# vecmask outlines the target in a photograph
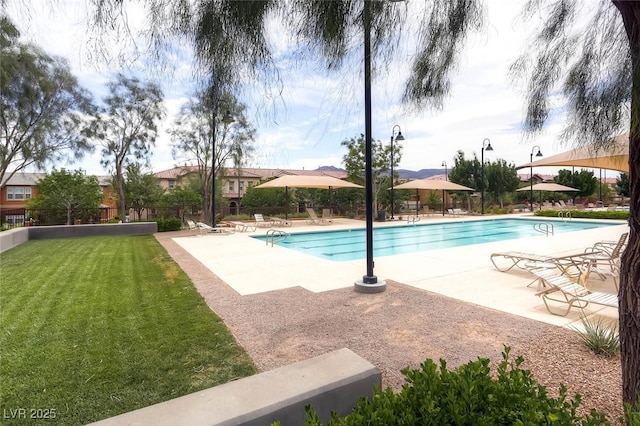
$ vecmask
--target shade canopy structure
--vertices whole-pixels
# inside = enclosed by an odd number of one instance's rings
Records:
[[[286,188],[290,187],[295,188],[311,188],[326,189],[349,188],[363,188],[362,186],[330,176],[324,175],[285,175],[256,186],[254,188]]]
[[[255,186],[256,189],[271,188],[285,188],[285,195],[288,205],[288,188],[300,188],[323,189],[328,189],[328,190],[344,188],[364,188],[360,185],[325,175],[285,175],[266,182],[262,184]],[[285,218],[288,218],[288,208],[285,211]]]
[[[578,189],[562,185],[555,183],[539,183],[532,186],[533,187],[529,186],[517,189],[517,191],[528,191],[532,190],[558,192],[576,192],[580,190]]]
[[[443,217],[445,213],[444,210],[445,205],[444,200],[444,191],[474,191],[474,189],[445,180],[431,179],[427,178],[417,180],[409,181],[394,187],[397,189],[416,189],[416,198],[419,198],[418,190],[443,190],[443,202],[442,211]],[[416,217],[418,210],[418,206],[416,206]]]
[[[629,173],[629,134],[625,133],[616,137],[611,145],[606,149],[603,148],[596,150],[593,145],[584,146],[562,153],[547,157],[516,167],[516,169],[521,169],[529,167],[556,166],[563,166],[593,168],[612,170]]]
[[[443,190],[450,191],[448,190],[467,191],[474,191],[474,189],[445,180],[427,179],[420,179],[406,182],[395,186],[395,189],[404,189]]]

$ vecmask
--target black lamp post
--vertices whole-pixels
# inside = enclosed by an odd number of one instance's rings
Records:
[[[488,138],[484,138],[481,153],[481,214],[484,215],[484,151],[492,151],[493,149]],[[485,143],[487,144],[485,148]]]
[[[216,227],[215,202],[215,195],[216,197],[215,189],[216,167],[216,142],[215,131],[216,127],[215,122],[215,116],[217,107],[214,102],[214,105],[212,111],[212,160],[211,168],[212,182],[211,207],[211,226]],[[227,110],[225,114],[222,118],[222,123],[226,124],[230,124],[234,122],[234,119],[229,110]]]
[[[543,155],[541,152],[540,147],[537,145],[532,148],[532,150],[530,156],[530,210],[532,213],[534,209],[533,206],[533,175],[532,171],[533,153],[537,147],[538,151],[536,155],[536,157],[542,157]]]
[[[404,136],[402,135],[401,130],[399,125],[396,125],[392,128],[392,132],[390,144],[391,152],[390,150],[391,158],[391,190],[390,194],[391,204],[391,220],[394,220],[394,161],[394,139],[395,131],[396,127],[399,131],[395,137],[395,141],[401,141],[405,140]]]
[[[443,188],[442,193],[442,214],[444,217],[445,213],[445,191]],[[443,167],[445,167],[445,180],[448,181],[448,174],[447,165],[446,161],[443,161],[442,164]]]

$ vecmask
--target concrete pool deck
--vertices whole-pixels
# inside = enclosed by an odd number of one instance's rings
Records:
[[[478,305],[563,327],[580,326],[581,311],[575,308],[565,317],[551,315],[546,309],[542,300],[535,295],[536,286],[527,287],[535,279],[529,272],[517,270],[498,272],[490,261],[490,253],[515,250],[548,255],[561,255],[579,253],[599,240],[617,240],[621,234],[628,231],[628,224],[619,225],[548,236],[543,235],[527,238],[374,258],[374,273],[380,281],[387,279]],[[366,273],[366,260],[338,262],[326,260],[251,238],[252,235],[264,235],[269,228],[259,228],[254,232],[237,232],[233,234],[194,234],[172,239],[242,296],[294,287],[301,287],[315,293],[350,287]],[[293,226],[279,229],[289,233],[364,228],[364,221],[338,218],[329,226],[309,225],[303,220],[293,220]],[[419,224],[440,221],[477,220],[504,217],[456,217],[435,215],[422,217]],[[590,305],[588,313],[609,320],[617,321],[618,313],[616,309]],[[611,292],[616,291],[610,278],[603,282],[593,275],[590,281],[594,289]],[[374,227],[389,226],[413,226],[404,221],[374,223]],[[530,216],[523,214],[508,217]],[[555,220],[548,217],[540,220]]]

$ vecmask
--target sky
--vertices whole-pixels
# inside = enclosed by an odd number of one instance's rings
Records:
[[[399,127],[405,139],[402,143],[402,159],[398,168],[412,170],[444,168],[443,161],[450,170],[458,150],[464,151],[466,159],[480,158],[484,140],[489,140],[494,151],[485,151],[485,161],[505,160],[517,166],[528,163],[532,152],[537,152],[536,145],[545,157],[572,149],[560,142],[559,134],[564,124],[561,100],[555,100],[557,108],[545,131],[533,140],[523,137],[522,126],[524,105],[523,88],[515,85],[508,75],[509,66],[525,51],[531,25],[526,28],[516,18],[524,2],[508,0],[486,0],[487,21],[483,31],[467,40],[459,65],[452,76],[450,93],[441,110],[409,111],[400,102],[403,81],[407,73],[409,56],[403,51],[389,64],[374,63],[382,71],[374,75],[372,82],[372,108],[373,138],[389,144],[393,129]],[[278,107],[265,106],[263,89],[252,91],[244,101],[248,106],[247,114],[257,131],[254,157],[247,166],[267,168],[315,169],[321,166],[343,167],[342,158],[347,151],[339,142],[364,134],[364,94],[361,69],[332,74],[313,71],[315,66],[303,66],[298,69],[287,68],[281,96],[273,103]],[[56,9],[35,8],[28,11],[9,0],[9,15],[22,33],[22,40],[34,43],[50,54],[67,58],[80,83],[99,100],[106,95],[106,83],[119,69],[104,65],[98,66],[88,60],[92,53],[88,42],[92,36],[83,20],[86,13],[84,0],[60,0]],[[165,95],[166,116],[162,123],[151,160],[151,170],[156,172],[172,168],[178,163],[171,157],[170,140],[166,130],[171,127],[175,114],[193,89],[188,83],[192,68],[186,53],[177,63],[172,78],[161,82]],[[92,174],[108,174],[100,164],[97,153],[68,168],[81,168]],[[537,168],[533,173],[555,173],[558,168]],[[130,17],[135,26],[141,11],[132,9]],[[407,8],[415,7],[422,2],[407,0]],[[615,172],[607,171],[605,177],[618,176]]]

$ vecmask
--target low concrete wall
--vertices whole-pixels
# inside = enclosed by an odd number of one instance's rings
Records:
[[[152,234],[157,232],[157,222],[134,222],[132,223],[106,224],[69,225],[49,226],[36,226],[19,228],[7,231],[0,232],[0,253],[10,249],[29,240],[98,236],[115,235],[135,235]]]
[[[0,232],[0,253],[1,253],[19,245],[29,240],[28,228],[18,228]]]
[[[92,425],[107,426],[140,425],[188,425],[192,426],[267,425],[279,420],[283,426],[303,424],[306,415],[304,407],[310,403],[318,413],[320,420],[324,423],[328,422],[332,411],[342,415],[350,413],[360,397],[371,398],[376,384],[381,386],[381,373],[376,367],[346,348],[313,358],[235,381],[97,422]]]
[[[97,224],[73,225],[47,226],[41,226],[29,227],[29,240],[81,237],[96,236],[119,235],[132,235],[151,234],[157,232],[157,222],[133,222],[131,223]]]

